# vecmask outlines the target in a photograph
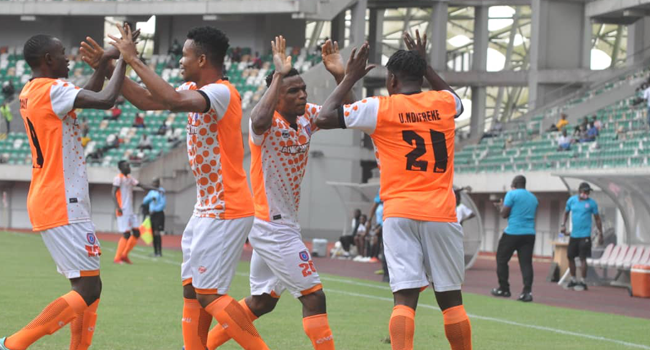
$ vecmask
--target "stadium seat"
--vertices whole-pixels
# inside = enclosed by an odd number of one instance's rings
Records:
[[[622,269],[627,270],[631,269],[631,267],[642,262],[643,261],[647,261],[650,256],[650,247],[638,246],[636,251],[635,254],[630,261],[624,262]]]
[[[614,244],[609,244],[605,249],[601,257],[597,259],[589,258],[587,258],[587,263],[588,265],[597,266],[595,267],[600,266],[601,263],[607,260],[608,260],[612,253],[615,246]]]
[[[634,257],[637,251],[641,247],[635,246],[630,246],[622,260],[617,261],[615,268],[621,269],[626,263],[630,263]]]
[[[615,268],[618,263],[623,260],[629,248],[629,246],[625,244],[620,244],[622,245],[617,245],[609,259],[604,263],[606,264],[601,264],[602,269],[603,268]],[[618,252],[617,250],[618,247]]]

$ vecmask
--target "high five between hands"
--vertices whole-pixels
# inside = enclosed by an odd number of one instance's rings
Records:
[[[132,31],[128,24],[124,23],[123,25],[115,24],[123,37],[117,38],[109,34],[108,37],[115,41],[108,43],[113,46],[106,49],[106,50],[90,37],[86,37],[86,41],[81,43],[80,52],[82,56],[82,60],[94,69],[97,69],[101,63],[113,59],[118,59],[121,55],[126,63],[131,63],[139,56],[136,48],[137,40],[140,34],[140,30]]]

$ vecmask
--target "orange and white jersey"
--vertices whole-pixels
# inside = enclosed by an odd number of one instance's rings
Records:
[[[36,78],[28,82],[20,93],[20,110],[30,141],[32,153],[32,179],[27,200],[27,208],[34,232],[70,224],[91,221],[87,175],[81,138],[81,134],[74,109],[74,102],[80,90],[72,84],[62,80],[46,78]]]
[[[138,180],[129,175],[125,175],[121,173],[115,177],[113,181],[113,186],[118,188],[116,193],[117,201],[120,206],[122,210],[122,215],[126,217],[134,214],[133,207],[133,193],[134,187],[139,184]]]
[[[311,137],[318,129],[314,123],[322,106],[307,104],[305,114],[296,118],[296,125],[290,125],[276,110],[274,114],[271,128],[262,135],[255,134],[252,128],[252,120],[249,124],[249,142],[251,150],[251,181],[253,189],[255,205],[255,217],[262,220],[298,226],[298,213],[300,198],[300,187],[306,168]]]
[[[372,137],[375,146],[377,161],[380,166],[380,197],[384,202],[384,218],[397,217],[425,221],[456,222],[455,199],[452,185],[455,129],[455,117],[460,114],[462,107],[460,99],[450,91],[425,91],[413,94],[397,94],[386,97],[376,97],[368,98],[350,105],[345,105],[340,112],[339,119],[341,128],[361,129]]]
[[[241,106],[241,97],[235,88],[226,80],[220,80],[197,89],[196,83],[185,83],[176,90],[198,90],[209,102],[209,109],[204,113],[188,113],[187,136],[187,145],[189,161],[191,168],[196,180],[197,194],[197,201],[194,211],[194,216],[222,219],[235,219],[254,215],[253,201],[243,166],[244,151],[241,124],[242,113]]]

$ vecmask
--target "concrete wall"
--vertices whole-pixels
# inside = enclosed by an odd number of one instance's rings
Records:
[[[229,38],[231,47],[251,47],[253,52],[258,51],[262,54],[270,50],[270,43],[276,35],[283,35],[287,40],[287,46],[303,46],[305,42],[305,20],[299,19],[292,19],[290,14],[280,14],[278,15],[255,15],[219,16],[216,21],[204,21],[202,16],[156,16],[157,46],[157,52],[166,54],[174,39],[178,40],[181,44],[185,41],[188,30],[193,27],[207,25],[216,27],[225,32]]]
[[[48,34],[58,37],[63,43],[68,53],[74,47],[78,48],[80,43],[86,36],[90,36],[99,42],[103,38],[104,32],[104,24],[103,17],[95,16],[77,16],[73,17],[67,16],[38,16],[36,21],[21,21],[19,16],[0,16],[0,46],[18,47],[22,48],[27,39],[32,36],[38,34]]]

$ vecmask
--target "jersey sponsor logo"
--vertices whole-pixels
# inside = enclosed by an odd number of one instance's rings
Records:
[[[96,238],[94,234],[95,233],[87,233],[87,241],[92,245],[94,245],[96,242]]]
[[[28,98],[22,98],[24,99],[20,99],[20,109],[27,109],[28,107],[27,108],[28,102]]]
[[[78,203],[78,199],[76,198],[69,198],[69,203]]]
[[[286,154],[293,154],[291,155],[299,154],[303,154],[307,152],[309,148],[309,143],[305,143],[307,144],[300,145],[282,146],[280,152]]]
[[[203,266],[201,266],[198,268],[198,272],[201,274],[205,273],[207,270],[207,268]]]
[[[283,217],[279,214],[273,216],[273,220],[278,220],[282,218]]]
[[[301,260],[306,262],[309,261],[309,255],[307,251],[302,251],[298,253]]]
[[[333,340],[333,336],[331,335],[325,337],[317,339],[316,342],[317,344],[321,344],[327,341],[331,341]]]
[[[401,124],[408,123],[412,123],[427,122],[438,121],[440,120],[439,111],[437,110],[430,110],[428,111],[416,112],[412,112],[398,113],[399,119]]]

